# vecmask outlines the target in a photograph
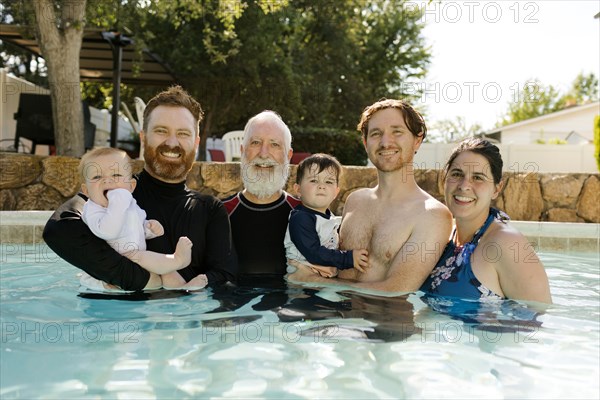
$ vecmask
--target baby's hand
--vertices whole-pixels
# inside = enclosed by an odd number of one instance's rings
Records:
[[[359,249],[357,250],[353,250],[353,258],[354,268],[358,270],[359,271],[364,273],[365,271],[364,269],[369,267],[368,258],[368,251],[365,249]]]
[[[147,223],[146,224],[145,228],[152,233],[154,237],[162,236],[164,233],[164,229],[162,225],[159,221],[155,220],[149,220],[145,222]]]

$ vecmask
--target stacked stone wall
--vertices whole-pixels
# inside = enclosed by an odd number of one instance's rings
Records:
[[[600,223],[600,180],[598,174],[531,173],[523,174],[507,172],[504,176],[504,189],[494,205],[508,213],[513,220],[565,222],[587,222]],[[79,159],[68,157],[55,156],[45,157],[25,154],[1,153],[0,158],[0,210],[52,210],[79,191],[81,183],[77,171]],[[190,188],[223,199],[242,189],[239,163],[222,163],[196,162],[186,182]],[[345,166],[340,183],[340,194],[332,206],[332,212],[341,215],[345,201],[350,193],[360,188],[376,186],[377,180],[376,170],[372,167]],[[443,203],[443,183],[440,170],[415,170],[415,178],[420,187]],[[293,194],[293,184],[295,180],[296,166],[292,166],[286,189]],[[143,167],[143,162],[137,161],[133,171],[138,173]]]

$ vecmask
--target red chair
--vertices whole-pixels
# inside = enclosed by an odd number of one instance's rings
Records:
[[[216,162],[224,162],[226,161],[224,152],[222,150],[214,149],[208,149],[211,159],[211,161]]]
[[[298,164],[303,160],[311,155],[311,153],[305,152],[294,152],[290,161],[291,164]]]

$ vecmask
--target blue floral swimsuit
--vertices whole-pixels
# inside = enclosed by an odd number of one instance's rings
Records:
[[[484,286],[476,277],[472,270],[471,263],[471,257],[481,238],[495,219],[504,223],[510,218],[505,213],[494,208],[490,208],[490,212],[485,222],[475,233],[472,240],[462,246],[457,247],[454,242],[456,234],[456,228],[454,231],[451,239],[444,250],[443,254],[428,278],[422,286],[421,290],[429,294],[433,294],[441,296],[449,296],[467,299],[475,299],[498,300],[504,298]]]

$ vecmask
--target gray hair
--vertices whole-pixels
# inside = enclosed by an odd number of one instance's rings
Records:
[[[249,119],[244,129],[244,136],[243,143],[244,147],[247,147],[248,141],[251,135],[255,123],[260,122],[268,122],[278,126],[281,130],[283,134],[284,138],[284,148],[286,155],[291,148],[292,138],[290,130],[283,120],[279,114],[274,111],[269,110],[265,110],[256,115]]]

